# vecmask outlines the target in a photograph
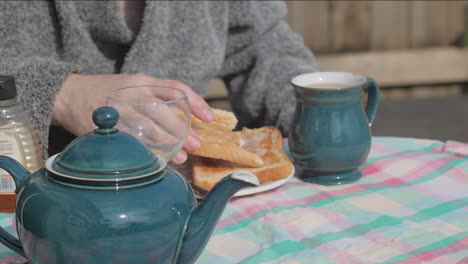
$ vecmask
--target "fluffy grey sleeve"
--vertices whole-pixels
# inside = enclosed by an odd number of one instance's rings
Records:
[[[17,97],[19,101],[32,118],[33,125],[38,133],[44,155],[43,158],[47,157],[49,127],[52,119],[52,114],[55,96],[66,77],[72,72],[78,72],[75,67],[67,63],[63,63],[46,58],[35,57],[37,58],[17,56],[12,56],[12,53],[5,49],[0,49],[0,54],[4,59],[0,61],[0,71],[2,75],[11,75],[15,77],[18,95]]]
[[[304,45],[302,38],[291,30],[287,24],[282,20],[286,14],[287,10],[283,2],[275,1],[271,2],[261,1],[232,1],[230,5],[228,45],[226,51],[227,56],[222,71],[222,77],[229,91],[232,108],[238,117],[241,126],[256,127],[267,125],[277,126],[286,137],[296,102],[293,88],[290,82],[291,78],[302,73],[313,72],[318,70],[313,54]]]
[[[17,1],[1,3],[0,20],[0,75],[11,75],[15,77],[17,87],[18,99],[25,109],[29,113],[36,128],[43,148],[44,158],[47,156],[48,136],[55,96],[68,74],[79,71],[78,67],[69,63],[61,62],[58,56],[54,53],[56,47],[54,27],[50,15],[50,5],[46,2],[28,2]]]

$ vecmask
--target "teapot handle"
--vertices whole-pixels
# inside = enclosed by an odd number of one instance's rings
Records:
[[[24,253],[23,248],[21,245],[20,241],[13,236],[0,226],[0,243],[1,243],[10,249],[14,251],[24,257],[26,257]]]
[[[371,126],[378,108],[379,102],[380,93],[379,90],[379,86],[376,81],[372,78],[371,77],[367,77],[367,83],[368,97],[365,109],[369,124],[369,126]]]

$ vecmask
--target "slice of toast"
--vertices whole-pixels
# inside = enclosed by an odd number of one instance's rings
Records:
[[[264,165],[264,163],[260,156],[252,152],[247,149],[243,148],[243,142],[241,138],[241,132],[235,132],[231,131],[237,126],[237,120],[233,113],[218,109],[213,109],[215,116],[214,121],[209,123],[204,122],[192,116],[192,127],[200,137],[200,147],[193,151],[187,153],[197,156],[219,159],[252,167],[260,167]]]
[[[266,165],[258,168],[248,167],[226,161],[215,159],[200,157],[193,157],[192,179],[194,184],[204,189],[209,190],[220,180],[234,171],[239,170],[245,170],[254,173],[259,179],[260,183],[264,183],[288,177],[293,172],[293,164],[283,150],[282,136],[279,130],[274,127],[263,127],[256,129],[243,129],[240,133],[241,140],[245,141],[243,148],[260,156]]]
[[[200,128],[201,127],[207,127],[212,126],[221,127],[221,129],[225,129],[231,131],[235,129],[238,121],[234,114],[234,113],[220,109],[214,108],[212,108],[214,114],[214,118],[213,122],[209,123],[204,122],[192,115],[192,127]]]

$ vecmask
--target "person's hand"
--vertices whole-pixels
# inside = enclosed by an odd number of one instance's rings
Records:
[[[69,131],[78,136],[88,132],[95,128],[91,118],[93,111],[99,107],[105,105],[106,97],[110,91],[118,88],[130,86],[142,85],[165,86],[178,88],[185,91],[189,100],[191,113],[198,118],[206,122],[211,122],[214,118],[212,110],[207,103],[188,86],[176,80],[164,79],[159,79],[143,74],[136,74],[132,75],[124,74],[94,75],[86,75],[70,74],[62,85],[60,91],[56,97],[53,112],[53,120]],[[184,146],[184,150],[191,150],[196,149],[199,145],[199,138],[192,129]],[[173,159],[173,162],[178,164],[182,163],[186,160],[187,155],[184,151],[180,151]]]
[[[150,148],[152,152],[159,155],[167,160],[172,159],[178,152],[183,145],[190,130],[191,112],[189,106],[188,96],[181,89],[167,88],[159,86],[134,86],[113,90],[107,98],[106,105],[114,108],[119,112],[120,116],[119,121],[115,127],[122,131],[132,134],[139,139]]]

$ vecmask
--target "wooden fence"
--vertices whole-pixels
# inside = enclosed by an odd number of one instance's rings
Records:
[[[306,44],[318,54],[336,52],[388,50],[414,48],[448,46],[461,39],[465,30],[465,8],[467,1],[287,1],[288,11],[287,21],[295,31],[302,35]]]
[[[286,1],[288,9],[287,21],[293,30],[302,36],[306,45],[316,54],[321,71],[348,71],[374,77],[383,87],[394,88],[383,94],[383,98],[419,97],[461,94],[466,88],[468,81],[468,48],[464,48],[468,43],[467,25],[468,13],[468,1]],[[215,81],[207,98],[223,98],[227,95],[220,81]]]

